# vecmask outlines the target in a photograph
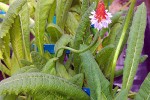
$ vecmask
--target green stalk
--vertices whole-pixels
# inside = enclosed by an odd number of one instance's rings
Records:
[[[125,23],[123,27],[122,34],[119,41],[117,46],[116,49],[115,53],[113,57],[112,67],[110,81],[110,90],[112,90],[114,81],[114,77],[115,73],[116,65],[119,55],[121,47],[125,38],[126,33],[130,22],[131,20],[131,16],[133,12],[134,6],[136,2],[136,0],[132,0],[131,3],[131,5],[128,12],[127,16],[125,20]]]
[[[0,9],[6,12],[8,11],[9,7],[7,4],[0,2]]]
[[[70,50],[71,51],[75,53],[82,53],[88,50],[93,47],[96,43],[99,37],[99,32],[97,32],[94,37],[94,39],[92,43],[86,48],[81,50],[78,50],[68,47],[65,46],[60,48],[60,49],[57,50],[56,55],[57,57],[58,52],[62,49]]]

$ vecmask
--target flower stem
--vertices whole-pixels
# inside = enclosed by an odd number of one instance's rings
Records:
[[[56,57],[58,53],[61,49],[63,49],[69,50],[75,53],[82,53],[88,50],[93,47],[96,43],[99,37],[99,32],[97,32],[94,37],[94,39],[90,45],[86,48],[81,50],[78,50],[68,47],[65,46],[58,49],[56,53]]]

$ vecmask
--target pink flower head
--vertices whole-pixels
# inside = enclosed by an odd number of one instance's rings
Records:
[[[98,4],[97,9],[96,7],[96,11],[92,11],[90,16],[89,16],[91,23],[91,25],[94,25],[94,29],[95,28],[99,30],[101,30],[103,28],[107,28],[110,23],[111,23],[111,19],[110,18],[112,17],[111,13],[107,12],[109,11],[105,9],[105,6],[103,2],[101,0]]]

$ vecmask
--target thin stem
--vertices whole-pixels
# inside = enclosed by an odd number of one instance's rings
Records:
[[[0,9],[6,12],[8,11],[9,7],[7,4],[0,2]]]
[[[99,37],[99,33],[98,31],[94,37],[94,38],[93,42],[86,48],[81,50],[78,50],[68,47],[65,46],[58,49],[56,53],[56,57],[58,53],[58,52],[63,49],[69,50],[75,53],[82,53],[88,50],[94,46],[97,41]]]

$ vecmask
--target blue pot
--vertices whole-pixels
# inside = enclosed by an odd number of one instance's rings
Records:
[[[55,44],[44,44],[43,49],[44,47],[44,52],[48,51],[50,54],[55,54],[54,47],[55,49]],[[34,48],[37,52],[38,50],[38,48],[34,46],[36,45],[34,44],[33,43],[32,48]],[[70,54],[70,50],[66,50],[66,54]]]
[[[89,88],[83,87],[82,90],[87,93],[87,95],[91,96],[90,95],[90,89]]]

